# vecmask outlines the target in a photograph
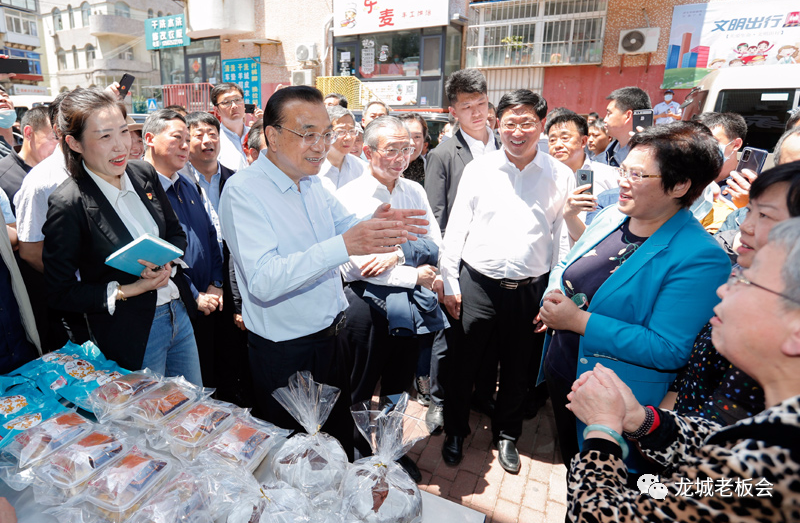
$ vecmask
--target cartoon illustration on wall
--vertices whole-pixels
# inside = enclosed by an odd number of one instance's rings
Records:
[[[356,19],[357,9],[355,3],[350,3],[345,10],[345,19],[340,22],[342,28],[343,27],[352,28],[356,26]]]

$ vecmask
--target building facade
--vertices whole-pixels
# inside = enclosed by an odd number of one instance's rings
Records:
[[[87,0],[75,5],[63,0],[54,0],[41,5],[40,9],[44,31],[42,38],[49,65],[51,93],[91,86],[104,87],[119,80],[125,72],[137,78],[131,90],[133,97],[128,99],[140,105],[143,98],[160,85],[160,73],[156,55],[146,49],[144,36],[146,19],[183,12],[182,4],[171,0],[142,0],[129,4],[123,1],[111,2]]]
[[[3,41],[2,55],[27,62],[27,71],[16,73],[15,77],[2,83],[11,95],[38,95],[47,94],[46,87],[38,85],[44,79],[43,74],[41,55],[39,49],[41,42],[41,31],[38,21],[38,0],[0,0],[0,35]]]

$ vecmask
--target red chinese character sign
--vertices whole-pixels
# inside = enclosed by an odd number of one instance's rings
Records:
[[[737,1],[674,6],[663,88],[691,88],[711,70],[730,67],[746,67],[777,64],[786,65],[800,65],[800,4],[795,0],[768,0],[751,3]]]
[[[449,2],[442,0],[334,0],[334,36],[355,35],[415,28],[444,26],[449,24]]]

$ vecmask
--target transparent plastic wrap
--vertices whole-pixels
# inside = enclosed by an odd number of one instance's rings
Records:
[[[210,504],[211,494],[205,481],[184,470],[172,479],[156,493],[126,523],[213,523]]]
[[[106,520],[116,523],[121,523],[126,520],[145,504],[150,497],[170,478],[176,467],[173,459],[154,452],[143,450],[135,444],[131,450],[89,482],[86,492],[86,499],[92,506],[92,510]]]
[[[419,440],[429,435],[429,429],[425,421],[405,413],[408,402],[408,394],[403,394],[395,405],[387,398],[382,398],[378,403],[364,402],[351,406],[351,412],[359,430],[370,444],[374,455],[356,461],[347,473],[342,485],[343,510],[346,522],[393,523],[415,523],[422,520],[422,499],[417,485],[395,460],[402,456]]]
[[[311,523],[343,523],[342,504],[342,500],[339,491],[328,491],[318,495],[311,500]]]
[[[291,431],[279,428],[272,424],[248,415],[244,415],[234,419],[229,428],[225,430],[210,442],[207,449],[200,454],[211,452],[221,457],[231,464],[242,464],[251,474],[256,468],[280,439],[288,437]]]
[[[290,377],[287,386],[274,391],[273,396],[304,428],[308,434],[297,434],[290,439],[274,454],[272,468],[277,478],[303,491],[310,499],[326,491],[338,489],[349,463],[345,452],[338,440],[320,431],[339,395],[339,390],[331,386],[315,382],[308,371],[301,371]]]
[[[188,408],[167,423],[163,431],[163,437],[168,442],[171,454],[184,461],[192,461],[206,448],[211,439],[220,434],[233,423],[236,418],[247,414],[247,410],[239,408],[229,403],[206,399]]]
[[[60,505],[77,496],[84,491],[88,482],[106,467],[112,464],[129,450],[133,444],[133,440],[118,428],[111,426],[93,425],[93,430],[88,432],[68,446],[56,452],[48,459],[37,465],[33,471],[35,478],[33,489],[36,502],[45,505]]]
[[[127,408],[124,422],[143,430],[153,448],[165,449],[167,445],[161,437],[163,428],[172,420],[194,404],[197,400],[203,399],[213,393],[215,389],[204,389],[189,382],[182,377],[166,378],[157,386],[152,388],[142,396],[131,403]]]
[[[32,484],[34,477],[33,471],[34,466],[91,429],[93,424],[73,411],[69,411],[54,416],[36,426],[16,435],[12,441],[0,452],[0,476],[12,489],[21,490]]]
[[[212,517],[214,521],[225,521],[229,513],[236,507],[249,502],[254,506],[258,503],[254,502],[261,497],[260,485],[253,475],[241,463],[233,463],[217,454],[211,452],[202,453],[185,469],[205,483],[210,494],[209,504]]]
[[[262,485],[260,490],[261,496],[256,499],[248,500],[232,510],[227,519],[227,523],[309,523],[311,507],[309,501],[302,492],[284,482],[279,481]]]
[[[162,377],[148,369],[134,372],[100,386],[91,393],[88,400],[91,410],[101,423],[113,420],[119,420],[125,416],[127,407],[161,382]]]
[[[53,516],[60,523],[105,523],[100,517],[89,509],[87,504],[78,499],[53,507],[46,508],[43,513]]]

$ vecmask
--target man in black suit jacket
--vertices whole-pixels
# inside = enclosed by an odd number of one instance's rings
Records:
[[[486,79],[482,73],[475,69],[464,69],[451,74],[446,83],[445,90],[449,103],[449,112],[457,121],[460,128],[452,138],[440,144],[428,154],[425,177],[425,187],[431,208],[444,236],[450,213],[464,168],[473,158],[495,150],[501,146],[487,123],[489,111]],[[449,346],[457,346],[462,335],[460,320],[448,316],[451,328],[446,330],[444,336],[439,333],[434,343],[432,369],[442,368],[445,352]],[[428,424],[441,427],[443,423],[442,413],[443,389],[441,376],[432,375],[431,380],[431,390],[432,404],[427,416]],[[488,371],[477,390],[483,391],[483,403],[490,403],[494,388],[496,375],[490,361],[487,366]],[[439,276],[434,285],[442,304],[444,296],[442,280]]]

